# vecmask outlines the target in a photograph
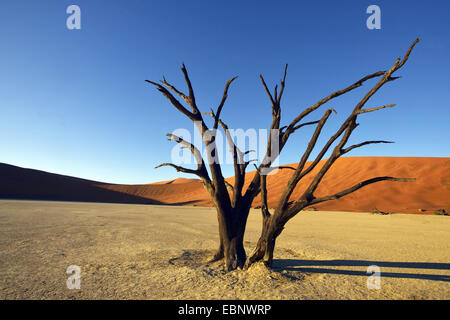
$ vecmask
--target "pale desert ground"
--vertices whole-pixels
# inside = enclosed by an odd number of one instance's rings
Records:
[[[278,240],[275,255],[274,270],[269,270],[259,263],[246,271],[238,270],[228,273],[224,272],[220,263],[205,265],[206,261],[218,244],[217,223],[214,209],[203,207],[180,207],[145,205],[0,200],[0,299],[450,299],[450,218],[446,216],[397,214],[385,215],[365,213],[306,211],[291,220]],[[247,251],[252,250],[260,229],[260,212],[254,209],[249,219],[246,241]],[[81,290],[69,290],[66,285],[68,265],[78,265],[81,269]],[[367,268],[370,264],[381,267],[381,289],[367,289]]]

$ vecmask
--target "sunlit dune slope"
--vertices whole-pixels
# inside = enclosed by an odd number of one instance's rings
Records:
[[[371,212],[377,209],[386,212],[419,213],[431,213],[435,210],[442,209],[450,212],[450,158],[376,157],[348,157],[339,159],[326,175],[317,191],[315,196],[329,195],[350,187],[364,180],[379,176],[388,176],[410,178],[417,178],[417,181],[404,183],[398,182],[379,182],[365,187],[349,195],[338,200],[330,201],[316,205],[316,209],[325,210],[348,211],[360,211]],[[177,179],[169,182],[141,185],[102,185],[104,188],[158,201],[167,204],[211,206],[212,204],[200,181],[193,179]],[[269,206],[274,208],[293,170],[285,169],[267,177]],[[290,200],[298,199],[311,181],[314,175],[320,168],[320,163],[297,187]],[[246,182],[245,189],[253,177],[255,172],[248,172]],[[260,197],[254,200],[253,206],[260,206]],[[228,178],[229,182],[233,183],[233,178]]]

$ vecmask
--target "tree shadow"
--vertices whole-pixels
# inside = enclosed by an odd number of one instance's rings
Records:
[[[441,281],[450,282],[450,275],[434,274],[410,273],[390,272],[384,272],[382,268],[401,268],[422,269],[443,270],[450,271],[450,267],[450,263],[411,262],[399,262],[377,261],[355,260],[311,260],[289,259],[278,259],[273,261],[272,269],[279,271],[285,270],[290,271],[296,271],[306,273],[337,274],[344,275],[364,276],[366,277],[373,274],[365,271],[324,268],[322,267],[363,267],[367,268],[368,266],[375,265],[381,268],[381,277],[430,280],[435,281]]]

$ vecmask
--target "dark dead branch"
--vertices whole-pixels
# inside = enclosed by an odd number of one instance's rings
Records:
[[[196,102],[193,88],[186,68],[184,62],[181,69],[184,75],[186,84],[187,84],[189,92],[189,101],[188,103],[192,109],[193,113],[196,114],[200,113],[200,112],[196,104]]]
[[[144,80],[147,82],[157,87],[157,88],[172,104],[175,108],[186,116],[193,121],[196,121],[197,119],[194,114],[185,108],[168,90],[164,87],[158,83],[148,80]]]
[[[197,170],[190,169],[170,163],[163,163],[155,167],[155,169],[165,166],[169,166],[174,168],[177,170],[175,171],[201,176],[201,173]]]
[[[350,188],[344,190],[335,194],[318,198],[316,198],[310,202],[308,203],[311,205],[330,200],[336,200],[344,196],[354,192],[366,186],[377,182],[384,181],[407,182],[417,181],[416,180],[415,178],[401,178],[389,177],[385,176],[387,177],[378,177],[366,180],[356,184]]]
[[[217,129],[218,127],[220,116],[222,109],[226,100],[228,96],[228,91],[230,84],[238,77],[236,76],[227,81],[224,91],[222,99],[214,116],[214,122],[213,129]]]
[[[342,154],[348,153],[350,151],[356,148],[370,144],[387,143],[395,143],[392,141],[377,140],[375,141],[367,141],[357,144],[353,145],[342,150],[341,153]]]
[[[367,109],[362,109],[358,111],[358,114],[361,114],[375,111],[386,108],[390,108],[396,106],[396,104],[388,104],[390,105],[385,105],[378,107]]]

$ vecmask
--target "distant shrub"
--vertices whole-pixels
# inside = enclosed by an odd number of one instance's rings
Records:
[[[374,214],[388,215],[391,213],[387,212],[381,211],[376,208],[375,209],[375,210],[371,212]]]
[[[440,209],[433,211],[434,215],[443,215],[447,216],[449,215],[446,211],[445,209]]]

